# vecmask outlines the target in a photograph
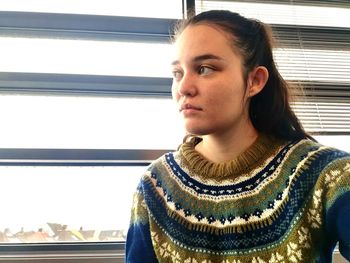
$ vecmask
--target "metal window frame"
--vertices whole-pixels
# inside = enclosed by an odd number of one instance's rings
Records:
[[[81,39],[98,40],[140,41],[145,42],[168,42],[170,34],[169,29],[173,27],[177,20],[175,19],[155,18],[133,17],[73,14],[44,13],[26,12],[0,11],[0,35],[19,37],[41,37],[45,38],[49,37],[74,39],[75,38]]]
[[[73,74],[28,73],[10,72],[0,72],[0,93],[7,94],[42,94],[65,95],[79,95],[102,96],[134,96],[143,97],[147,96],[158,97],[171,97],[170,87],[172,82],[171,78],[141,77],[115,76],[87,75]]]
[[[143,149],[51,149],[53,148],[48,149],[10,148],[0,148],[0,166],[146,166],[165,153],[171,151],[170,149],[158,149],[153,150]]]

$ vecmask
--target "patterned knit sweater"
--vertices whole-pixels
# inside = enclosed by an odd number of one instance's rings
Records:
[[[237,158],[229,162],[217,164],[207,160],[193,149],[198,140],[192,140],[183,144],[177,152],[166,154],[151,164],[141,180],[134,197],[131,221],[126,244],[126,262],[135,263],[169,262],[200,263],[233,263],[332,262],[332,252],[338,241],[339,249],[343,256],[350,261],[350,154],[324,146],[306,139],[288,143],[260,136],[255,143]]]

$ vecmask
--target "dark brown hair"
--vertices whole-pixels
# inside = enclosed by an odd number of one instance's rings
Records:
[[[265,134],[274,136],[281,139],[290,140],[294,140],[304,138],[313,138],[304,131],[304,130],[298,119],[292,110],[289,103],[290,99],[288,91],[288,84],[282,77],[278,71],[273,58],[272,47],[273,36],[271,28],[258,20],[248,19],[236,13],[224,10],[213,10],[204,12],[186,20],[181,21],[176,27],[174,31],[176,37],[188,26],[199,24],[205,24],[217,27],[232,36],[233,48],[238,49],[243,59],[244,69],[243,76],[245,81],[247,81],[248,75],[252,70],[258,66],[262,66],[266,67],[269,73],[269,77],[265,86],[261,92],[251,98],[249,109],[249,115],[252,122],[257,131]]]

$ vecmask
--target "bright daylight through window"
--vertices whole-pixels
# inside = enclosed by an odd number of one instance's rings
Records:
[[[163,0],[150,0],[146,1],[140,0],[130,0],[121,2],[113,0],[73,0],[1,0],[0,11],[38,12],[51,13],[82,14],[113,16],[129,16],[144,17],[167,18],[172,18],[179,19],[182,15],[182,8],[181,1]]]
[[[0,166],[0,180],[3,187],[0,196],[1,200],[12,200],[4,203],[2,209],[2,217],[0,225],[0,242],[18,243],[41,242],[96,241],[124,241],[130,218],[124,216],[129,214],[132,201],[132,196],[139,179],[139,175],[144,171],[145,167],[79,167],[11,166]]]

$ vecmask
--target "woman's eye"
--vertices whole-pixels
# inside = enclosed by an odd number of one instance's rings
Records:
[[[177,70],[173,71],[172,70],[172,74],[174,79],[179,80],[182,78],[182,72]]]
[[[213,69],[207,66],[200,66],[198,72],[200,75],[207,75],[213,72]]]

